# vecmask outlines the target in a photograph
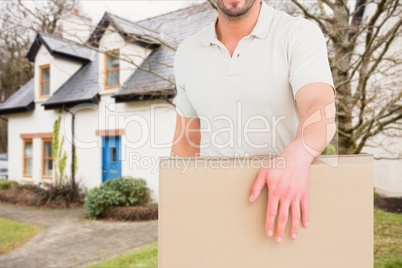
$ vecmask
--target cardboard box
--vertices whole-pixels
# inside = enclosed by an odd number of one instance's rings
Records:
[[[250,188],[262,163],[267,163],[267,159],[257,157],[240,159],[194,158],[163,159],[160,163],[159,202],[159,268],[220,268],[224,267],[255,268],[265,267],[284,268],[348,268],[373,268],[373,158],[369,155],[353,155],[320,158],[326,161],[316,160],[311,167],[311,175],[309,192],[310,208],[310,221],[307,229],[300,224],[297,240],[291,240],[289,236],[289,220],[282,243],[275,242],[273,238],[265,235],[265,223],[267,196],[266,187],[256,203],[249,203]],[[337,163],[336,167],[327,163]]]

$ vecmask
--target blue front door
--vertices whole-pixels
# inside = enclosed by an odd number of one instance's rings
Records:
[[[102,183],[110,179],[115,179],[121,177],[121,140],[119,136],[108,136],[103,137],[103,141],[102,164]]]

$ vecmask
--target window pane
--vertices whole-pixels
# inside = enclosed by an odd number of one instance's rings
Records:
[[[40,69],[42,70],[42,81],[46,80],[50,80],[50,68],[44,68]]]
[[[48,141],[50,142],[45,142],[44,145],[44,157],[48,158],[52,158],[52,142]]]
[[[43,83],[42,84],[42,93],[41,91],[42,96],[46,96],[50,95],[50,84],[47,82]]]
[[[109,87],[118,86],[119,84],[119,71],[114,71],[112,72],[108,72],[107,77],[107,87]]]
[[[32,173],[32,159],[26,159],[25,162],[25,174],[23,175],[30,175],[31,177]]]
[[[116,148],[111,148],[111,160],[112,162],[116,162]]]
[[[109,70],[115,68],[119,68],[119,53],[117,52],[113,52],[115,53],[108,54],[107,57],[107,69]]]
[[[25,157],[32,157],[32,142],[26,142],[25,145]]]
[[[51,160],[45,160],[44,167],[44,176],[51,177],[53,176],[53,161]]]

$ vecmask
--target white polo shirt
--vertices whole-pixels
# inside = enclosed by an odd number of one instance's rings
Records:
[[[316,24],[301,17],[293,17],[284,12],[274,9],[263,2],[257,23],[249,35],[240,40],[232,56],[216,36],[215,27],[218,16],[210,25],[183,41],[176,52],[174,67],[177,88],[176,111],[184,117],[199,117],[201,124],[201,156],[234,156],[279,154],[295,138],[299,120],[294,100],[297,92],[304,85],[315,82],[324,82],[334,87],[328,60],[326,41],[320,29]]]

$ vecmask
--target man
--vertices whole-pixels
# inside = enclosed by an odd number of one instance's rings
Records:
[[[266,219],[266,232],[269,237],[274,235],[277,242],[282,241],[286,224],[290,215],[290,239],[296,239],[300,220],[305,228],[309,224],[309,212],[307,195],[309,182],[309,168],[312,162],[325,148],[335,132],[335,122],[334,86],[329,65],[325,39],[320,29],[315,24],[300,17],[293,17],[256,0],[216,0],[218,16],[210,25],[183,41],[177,51],[175,58],[175,74],[178,92],[176,106],[177,114],[176,127],[172,148],[172,156],[238,156],[279,154],[286,162],[286,168],[270,167],[262,167],[251,189],[250,201],[255,203],[266,183],[268,190],[268,199]],[[277,227],[274,231],[274,222],[277,215]]]

